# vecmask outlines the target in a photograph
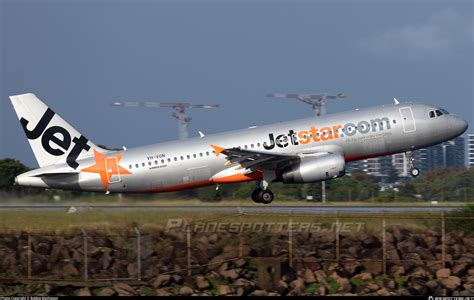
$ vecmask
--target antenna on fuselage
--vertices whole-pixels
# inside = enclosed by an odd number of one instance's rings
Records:
[[[317,117],[325,115],[326,111],[325,106],[326,108],[326,101],[329,99],[340,99],[345,98],[347,96],[341,93],[335,94],[321,93],[323,94],[294,94],[274,93],[270,93],[265,96],[275,98],[281,98],[296,99],[307,104],[311,105],[314,113]]]
[[[182,140],[188,138],[188,125],[192,119],[187,114],[185,109],[194,108],[215,109],[220,107],[216,104],[209,105],[205,104],[194,104],[181,102],[171,103],[154,102],[134,101],[127,102],[125,101],[117,101],[110,104],[111,106],[118,107],[134,107],[157,108],[171,108],[175,110],[172,114],[173,117],[178,120],[179,128],[179,138]]]

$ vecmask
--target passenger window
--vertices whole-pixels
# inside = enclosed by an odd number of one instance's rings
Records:
[[[259,143],[257,143],[257,147],[260,147],[262,145]]]
[[[437,116],[441,116],[442,114],[442,112],[438,110],[435,111]]]
[[[142,167],[145,167],[145,163],[142,163]]]
[[[165,162],[163,158],[161,161],[162,164]]]
[[[167,162],[171,162],[171,159],[170,158],[166,159],[169,161]]]
[[[174,157],[174,161],[177,161],[178,160],[177,157]]]
[[[246,145],[244,145],[244,148],[247,149],[249,147]]]
[[[190,155],[187,155],[187,159],[190,159]]]
[[[394,124],[396,124],[396,120],[394,118],[393,123]]]
[[[196,154],[194,152],[193,157],[194,158],[196,158]]]
[[[430,118],[434,118],[435,116],[435,115],[434,111],[430,111],[429,114]]]
[[[200,157],[203,157],[203,153],[200,153]]]
[[[250,148],[254,148],[254,144],[249,145],[252,147]]]
[[[158,165],[158,160],[155,160],[155,165]]]
[[[184,157],[182,156],[179,157],[181,158],[179,159],[184,160]]]
[[[139,168],[139,164],[134,165],[137,167],[135,168]]]
[[[132,165],[129,165],[129,169],[132,169]]]
[[[149,161],[148,164],[150,167],[152,165],[151,161]]]
[[[206,155],[209,156],[209,152],[206,152]]]

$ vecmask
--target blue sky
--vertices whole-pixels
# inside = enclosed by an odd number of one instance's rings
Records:
[[[328,113],[393,102],[393,96],[402,101],[417,101],[438,104],[474,123],[473,82],[474,5],[472,1],[92,1],[24,1],[0,0],[1,25],[0,48],[0,157],[15,157],[30,166],[36,166],[36,162],[8,98],[9,95],[30,92],[34,93],[87,137],[97,144],[130,147],[177,139],[177,123],[171,116],[171,110],[122,109],[109,107],[109,103],[116,100],[185,101],[196,103],[222,104],[219,110],[191,110],[190,136],[196,136],[198,129],[208,134],[233,129],[309,116],[312,112],[305,105],[287,100],[271,100],[264,97],[267,92],[344,92],[349,98],[329,104]]]

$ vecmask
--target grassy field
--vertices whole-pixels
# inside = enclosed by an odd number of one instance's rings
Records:
[[[234,222],[269,223],[288,223],[291,217],[292,223],[301,223],[305,222],[320,223],[327,227],[333,226],[336,221],[336,214],[311,214],[301,215],[278,213],[246,213],[241,216],[237,213],[211,212],[200,212],[145,210],[107,211],[99,209],[86,210],[70,213],[65,209],[64,211],[0,211],[0,232],[17,232],[24,231],[36,233],[69,234],[77,234],[83,228],[90,232],[101,234],[133,233],[137,225],[145,232],[150,232],[164,228],[170,219],[185,219],[188,224],[195,222],[219,222],[230,223]],[[404,213],[386,214],[387,225],[401,225],[423,230],[433,226],[439,222],[440,213],[414,213],[410,214]],[[376,232],[380,230],[381,223],[380,214],[363,214],[341,215],[338,221],[352,223],[352,227],[361,222],[363,231]],[[426,219],[432,217],[439,220]]]
[[[55,205],[78,206],[91,206],[95,205],[114,206],[204,206],[264,206],[266,205],[256,203],[249,199],[235,200],[209,201],[205,201],[194,199],[186,200],[168,199],[146,200],[129,198],[125,197],[121,198],[115,195],[105,196],[101,195],[93,198],[63,199],[59,201],[54,201],[50,199],[29,197],[14,199],[0,199],[0,205]],[[326,203],[312,201],[298,200],[281,200],[275,199],[271,205],[278,206],[370,206],[462,206],[474,203],[474,201],[470,202],[454,202],[440,201],[436,204],[433,204],[429,201],[381,202],[375,201],[353,201],[349,202],[335,201],[330,201]]]
[[[109,234],[121,232],[133,232],[134,227],[138,225],[144,230],[151,231],[165,227],[169,219],[180,218],[186,219],[189,223],[195,221],[209,221],[220,219],[230,222],[288,222],[290,216],[286,214],[249,214],[237,216],[237,208],[234,212],[203,212],[175,211],[155,209],[150,210],[140,209],[140,206],[171,207],[176,206],[211,206],[215,207],[224,206],[255,206],[266,207],[249,200],[227,200],[216,202],[209,202],[197,200],[141,200],[125,197],[99,195],[96,197],[70,200],[66,199],[55,201],[45,198],[0,199],[0,205],[57,205],[78,207],[79,211],[75,213],[68,213],[68,207],[61,211],[18,211],[0,210],[0,232],[17,232],[23,230],[31,232],[76,233],[82,228],[102,234]],[[374,202],[370,201],[360,202],[331,202],[325,203],[304,201],[276,200],[269,206],[323,206],[327,207],[346,206],[434,206],[464,206],[470,202],[439,202],[435,204],[428,202]],[[433,225],[433,221],[422,219],[430,215],[426,213],[398,213],[387,219],[387,224],[399,224],[423,229]],[[358,214],[352,216],[345,214],[340,220],[350,222],[364,222],[364,230],[375,231],[380,230],[380,214],[373,213],[365,215]],[[335,215],[322,213],[300,216],[292,214],[293,222],[321,222],[329,225],[335,221]],[[123,211],[113,211],[97,208],[93,206],[133,206],[137,209]],[[433,215],[439,217],[439,213]]]
[[[107,205],[118,206],[122,205],[143,206],[237,206],[264,206],[266,205],[256,203],[250,200],[225,200],[217,202],[209,202],[197,200],[165,200],[143,201],[126,199],[119,201],[95,201],[91,202],[85,201],[64,201],[62,205]],[[325,203],[305,201],[280,201],[276,200],[270,205],[279,206],[348,206],[462,206],[470,203],[464,202],[438,202],[437,204],[433,204],[430,202],[329,202]]]

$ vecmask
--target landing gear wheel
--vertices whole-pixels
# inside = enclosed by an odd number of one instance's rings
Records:
[[[414,162],[413,153],[412,151],[407,151],[409,152],[405,152],[405,155],[410,174],[412,177],[416,177],[420,175],[420,171],[418,168],[414,167],[413,160]]]
[[[259,195],[260,201],[261,203],[266,204],[270,204],[273,200],[274,196],[272,192],[271,191],[267,189],[268,190],[262,190]]]
[[[413,177],[417,177],[420,173],[420,170],[417,168],[412,168],[410,171],[410,175]]]
[[[254,202],[259,203],[261,203],[261,198],[259,196],[262,191],[260,188],[256,188],[251,194],[251,198]]]

